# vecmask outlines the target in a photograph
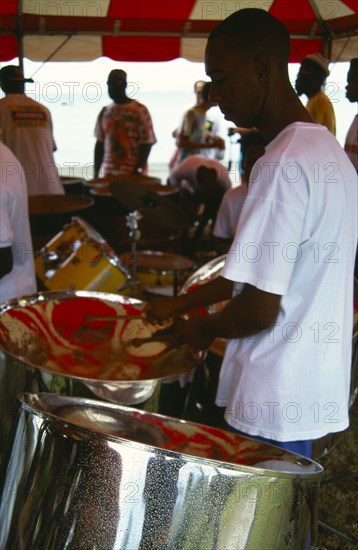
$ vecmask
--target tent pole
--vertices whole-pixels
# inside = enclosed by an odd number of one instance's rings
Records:
[[[18,55],[19,65],[22,71],[24,70],[24,60],[23,37],[23,0],[18,0],[18,9],[16,25],[16,39],[17,43]]]
[[[316,0],[309,0],[309,3],[314,13],[316,20],[320,27],[322,32],[323,45],[323,49],[322,54],[329,59],[331,59],[332,49],[332,34],[328,26],[321,16],[317,5]]]

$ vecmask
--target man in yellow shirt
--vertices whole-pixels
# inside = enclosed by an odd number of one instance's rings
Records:
[[[295,86],[298,96],[304,94],[308,97],[308,101],[306,108],[314,120],[318,123],[327,127],[330,132],[336,135],[336,124],[335,115],[332,103],[322,89],[326,79],[329,74],[329,61],[320,54],[316,53],[305,56],[302,62],[296,80]]]

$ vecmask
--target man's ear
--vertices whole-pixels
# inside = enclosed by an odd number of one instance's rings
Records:
[[[262,84],[266,84],[269,80],[270,75],[271,71],[271,61],[270,57],[263,55],[259,54],[256,58],[255,63],[256,71],[258,82]]]

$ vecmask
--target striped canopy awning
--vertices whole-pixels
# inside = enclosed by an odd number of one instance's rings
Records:
[[[357,0],[177,0],[24,0],[0,0],[0,61],[26,57],[34,61],[83,61],[105,56],[117,61],[166,61],[181,57],[194,61],[203,61],[207,35],[218,22],[240,8],[255,7],[267,10],[286,24],[292,37],[291,62],[300,62],[306,54],[319,51],[334,61],[345,61],[357,56],[358,46],[358,31]]]

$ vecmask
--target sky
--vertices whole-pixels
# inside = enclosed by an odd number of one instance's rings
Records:
[[[129,81],[141,86],[144,91],[187,91],[191,89],[194,81],[200,79],[206,79],[204,63],[195,63],[181,58],[167,62],[150,63],[130,62],[117,62],[104,57],[90,62],[49,62],[45,64],[24,60],[24,69],[27,76],[32,76],[36,74],[35,80],[41,82],[42,80],[58,82],[78,82],[93,82],[102,83],[104,87],[108,73],[114,68],[124,69],[127,73]],[[331,73],[328,81],[340,86],[345,85],[349,63],[338,62],[330,65]],[[291,80],[294,80],[299,68],[299,64],[290,64],[289,68]]]

